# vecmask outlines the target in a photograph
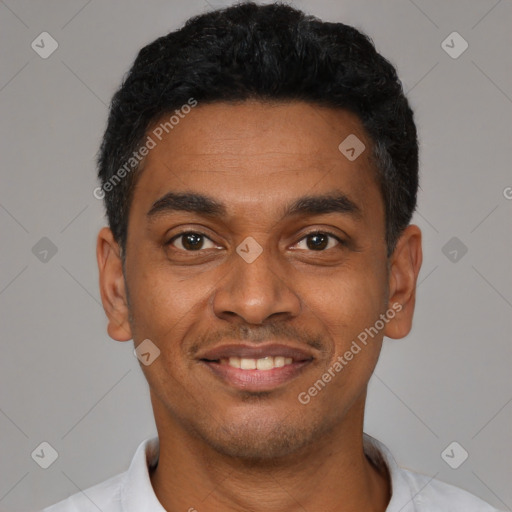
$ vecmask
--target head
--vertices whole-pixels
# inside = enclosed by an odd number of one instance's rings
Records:
[[[418,146],[413,116],[393,66],[377,52],[367,35],[341,23],[326,23],[286,5],[247,3],[192,18],[181,28],[143,47],[113,100],[98,160],[99,172],[109,225],[99,233],[97,250],[102,300],[109,320],[108,334],[119,341],[134,339],[136,345],[148,338],[161,353],[150,365],[142,367],[149,384],[157,423],[182,427],[220,452],[247,458],[273,458],[295,453],[328,431],[344,425],[361,423],[367,384],[377,362],[384,336],[403,338],[411,330],[416,280],[421,264],[421,233],[410,222],[415,207],[418,184]],[[292,379],[268,389],[230,386],[212,370],[206,353],[226,343],[261,345],[279,343],[303,350],[309,358]],[[320,390],[308,392],[327,371],[331,376]]]

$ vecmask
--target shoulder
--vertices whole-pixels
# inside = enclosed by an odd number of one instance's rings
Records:
[[[98,512],[99,509],[103,512],[121,512],[121,492],[123,483],[128,473],[124,472],[114,476],[104,481],[77,493],[72,495],[65,499],[41,510],[40,512]]]
[[[460,488],[425,475],[401,468],[402,475],[409,485],[415,506],[415,509],[420,512],[499,512],[499,510],[467,491]]]
[[[159,503],[153,491],[149,474],[149,466],[153,467],[157,462],[159,454],[159,441],[158,437],[144,439],[138,446],[127,471],[118,474],[39,511],[44,512],[120,512],[124,511],[137,512],[144,509],[165,512]]]
[[[379,440],[363,432],[364,452],[377,467],[386,468],[391,485],[392,493],[386,512],[500,512],[499,510],[467,491],[427,475],[409,470],[398,465],[389,449]]]

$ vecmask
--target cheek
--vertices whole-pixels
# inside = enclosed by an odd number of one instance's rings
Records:
[[[128,273],[128,284],[130,292],[131,308],[134,321],[133,331],[135,339],[140,340],[147,338],[152,339],[158,345],[165,345],[165,352],[176,352],[179,347],[179,341],[192,323],[200,310],[206,306],[209,288],[204,278],[204,274],[194,278],[185,279],[172,272],[168,266],[150,261],[138,260],[134,258],[132,266],[133,271]]]
[[[327,329],[336,345],[340,345],[341,349],[362,331],[375,323],[379,316],[386,308],[386,300],[387,288],[384,269],[381,264],[373,265],[367,263],[361,264],[359,268],[355,265],[345,266],[334,271],[329,275],[312,278],[297,277],[297,282],[302,281],[304,290],[301,298],[307,307]]]
[[[184,353],[184,341],[195,324],[200,311],[205,307],[204,286],[189,280],[177,279],[169,270],[150,264],[144,271],[140,271],[131,283],[131,292],[134,296],[132,303],[132,313],[134,318],[133,337],[139,341],[149,338],[160,350],[160,354],[150,365],[141,367],[152,390],[163,403],[175,403],[181,397],[185,397],[189,400],[194,400],[185,384],[190,378],[190,362]]]

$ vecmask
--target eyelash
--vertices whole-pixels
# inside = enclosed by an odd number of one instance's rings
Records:
[[[310,236],[319,235],[326,235],[330,237],[335,239],[341,246],[347,246],[346,241],[340,238],[340,237],[329,231],[323,230],[316,230],[305,234],[297,243],[298,244],[303,240]],[[213,242],[206,234],[198,231],[184,231],[173,236],[165,245],[172,245],[173,242],[179,238],[189,234],[193,234],[201,236]],[[199,252],[203,249],[200,249],[196,251],[183,251],[190,253]],[[315,252],[325,252],[329,249],[324,249],[319,251],[312,251]],[[174,248],[177,250],[182,251],[182,249]]]

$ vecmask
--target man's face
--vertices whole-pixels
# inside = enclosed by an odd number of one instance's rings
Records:
[[[369,157],[371,144],[356,115],[299,102],[270,104],[247,102],[239,104],[199,104],[172,129],[150,152],[135,190],[129,216],[125,276],[130,301],[131,333],[136,345],[148,338],[162,351],[152,364],[142,367],[150,386],[156,421],[189,431],[223,454],[253,458],[264,458],[292,454],[345,423],[361,422],[367,384],[376,364],[382,344],[382,329],[355,354],[306,405],[298,399],[316,383],[347,352],[360,333],[372,326],[389,307],[384,205]],[[237,367],[237,346],[244,359],[263,359],[265,354],[250,349],[278,344],[268,355],[277,356],[289,348],[297,350],[292,363],[271,370],[235,368],[225,361],[231,354],[231,364]],[[176,210],[156,202],[169,193],[203,195],[221,205],[222,213]],[[367,148],[352,162],[337,147],[353,133]],[[322,203],[305,203],[292,214],[286,211],[301,198],[344,197],[337,208],[322,208]],[[259,365],[283,364],[279,356]],[[215,349],[228,345],[227,352],[215,353]]]

